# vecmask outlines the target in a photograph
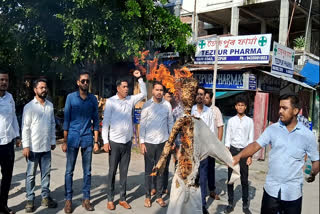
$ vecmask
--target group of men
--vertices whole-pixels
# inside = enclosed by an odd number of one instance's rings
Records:
[[[35,178],[38,165],[41,173],[41,206],[52,208],[57,207],[57,202],[50,197],[51,150],[56,149],[55,122],[53,105],[47,98],[48,88],[46,79],[37,79],[32,86],[36,97],[24,106],[21,127],[21,137],[15,110],[15,103],[11,94],[7,92],[9,84],[9,75],[7,70],[0,68],[0,163],[2,176],[0,202],[0,213],[11,214],[15,213],[7,205],[13,170],[15,154],[14,149],[14,141],[19,147],[22,139],[23,153],[27,161],[26,180],[26,200],[25,211],[29,213],[34,211],[35,189]],[[94,211],[94,207],[90,202],[91,174],[92,151],[99,151],[98,137],[99,129],[98,106],[96,97],[89,92],[90,77],[88,72],[84,71],[79,74],[77,81],[78,90],[68,95],[66,101],[64,111],[64,141],[60,148],[66,153],[65,190],[65,204],[64,209],[65,213],[72,213],[73,181],[73,174],[79,150],[81,149],[83,174],[83,185],[82,189],[83,195],[82,206],[88,211]],[[114,182],[117,168],[120,164],[120,205],[127,209],[132,208],[126,201],[126,181],[131,151],[132,125],[132,110],[135,104],[146,96],[146,88],[139,71],[135,71],[134,76],[139,80],[141,93],[133,96],[128,96],[128,80],[117,80],[117,95],[109,99],[107,103],[108,112],[105,110],[102,134],[104,141],[104,150],[109,153],[108,204],[108,209],[116,209],[113,203],[114,197]]]
[[[304,155],[308,155],[312,162],[312,172],[308,181],[312,183],[319,170],[319,155],[315,139],[311,132],[297,122],[296,118],[299,111],[298,98],[292,95],[280,98],[280,121],[269,127],[254,143],[253,136],[253,120],[245,114],[247,106],[246,100],[240,98],[236,100],[235,107],[237,114],[229,120],[226,132],[225,144],[234,157],[234,163],[240,163],[243,207],[243,213],[249,213],[248,167],[252,162],[252,155],[262,147],[271,144],[271,150],[269,158],[269,171],[264,189],[261,213],[301,213],[302,189],[302,170]],[[98,136],[99,130],[98,105],[96,97],[88,92],[90,80],[90,74],[84,71],[80,73],[77,80],[78,90],[67,96],[64,112],[64,141],[60,148],[66,153],[65,189],[65,213],[72,213],[73,183],[73,174],[79,150],[82,156],[83,180],[83,197],[82,206],[88,211],[95,211],[90,201],[92,152],[99,150]],[[26,201],[25,212],[34,212],[35,188],[35,178],[38,164],[41,172],[41,205],[48,208],[56,208],[58,203],[50,197],[50,189],[51,151],[56,148],[55,135],[55,123],[53,106],[51,102],[47,100],[48,87],[45,79],[37,79],[33,86],[35,97],[24,108],[22,120],[22,138],[23,154],[27,160],[26,181]],[[119,165],[120,181],[120,197],[119,204],[126,209],[132,208],[126,200],[126,189],[128,169],[131,155],[132,137],[132,111],[136,103],[147,97],[146,87],[139,71],[135,71],[133,75],[138,80],[141,93],[129,96],[128,80],[122,78],[116,82],[117,94],[110,98],[106,103],[102,128],[103,148],[109,157],[109,170],[107,182],[108,209],[113,211],[116,207],[114,202],[115,188],[115,176]],[[150,175],[160,156],[165,143],[168,139],[174,122],[181,114],[177,113],[181,106],[172,106],[170,102],[170,93],[164,94],[165,89],[160,82],[153,82],[152,97],[144,105],[141,112],[140,129],[140,148],[145,160],[145,196],[144,207],[151,207],[151,196],[155,194],[156,202],[162,207],[166,206],[161,194],[167,193],[168,173],[168,163],[164,174],[158,176],[154,179]],[[11,94],[7,92],[9,81],[8,72],[0,68],[0,164],[2,173],[0,203],[0,212],[10,214],[14,213],[7,205],[9,189],[11,183],[14,161],[14,142],[20,144],[19,126],[17,120],[14,101]],[[212,104],[212,94],[201,87],[197,89],[196,103],[192,109],[192,115],[202,119],[210,129],[222,142],[224,124],[220,110]],[[200,162],[199,173],[199,179],[201,190],[203,213],[208,213],[206,206],[207,184],[212,198],[219,201],[219,196],[215,191],[215,159],[208,158]],[[233,185],[228,185],[228,205],[225,212],[229,213],[233,211],[234,205]],[[232,169],[228,168],[228,180],[232,173]]]

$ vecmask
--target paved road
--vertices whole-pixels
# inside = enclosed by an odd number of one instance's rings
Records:
[[[108,165],[107,154],[103,153],[93,155],[92,170],[91,202],[95,205],[95,211],[92,213],[112,213],[116,214],[121,213],[130,213],[139,214],[143,213],[154,214],[162,214],[166,213],[166,208],[161,208],[154,202],[151,208],[146,208],[143,206],[144,198],[144,166],[143,157],[134,150],[129,168],[127,191],[127,199],[134,209],[126,210],[118,205],[119,194],[118,183],[119,176],[117,173],[116,182],[116,193],[115,200],[117,206],[115,211],[110,211],[106,209],[107,198],[106,195],[106,180]],[[52,197],[58,201],[58,208],[54,209],[44,209],[40,206],[41,200],[40,194],[41,190],[40,181],[40,172],[38,171],[36,182],[36,199],[35,203],[36,209],[34,213],[46,213],[50,214],[57,213],[63,213],[64,201],[64,180],[65,164],[66,160],[65,155],[58,147],[52,154],[51,193]],[[26,162],[22,155],[21,149],[17,149],[13,180],[9,197],[9,206],[19,214],[24,213],[25,199],[25,180]],[[258,214],[260,210],[263,186],[267,168],[267,163],[255,161],[251,167],[249,172],[250,188],[250,209],[253,214]],[[221,197],[221,201],[213,201],[208,197],[209,213],[222,213],[227,203],[226,185],[227,169],[225,166],[217,164],[216,173],[217,189]],[[316,182],[311,184],[305,184],[304,188],[303,209],[304,214],[319,214],[319,175]],[[88,213],[81,206],[81,196],[82,178],[81,155],[79,155],[74,176],[74,197],[73,204],[75,209],[73,213]],[[242,213],[241,186],[237,185],[235,192],[236,207],[234,213]],[[169,196],[165,196],[166,202],[168,202]],[[170,169],[172,173],[172,165]]]

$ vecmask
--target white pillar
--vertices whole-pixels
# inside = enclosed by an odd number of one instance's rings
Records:
[[[286,46],[286,42],[288,29],[289,13],[289,0],[281,0],[280,9],[280,16],[279,33],[279,43]]]
[[[231,25],[230,29],[231,33],[230,31],[231,34],[236,36],[237,34],[238,36],[239,20],[239,8],[237,7],[232,7],[231,14]]]

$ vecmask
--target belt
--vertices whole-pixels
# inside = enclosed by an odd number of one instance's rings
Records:
[[[240,152],[241,151],[245,148],[238,148],[231,146],[231,148],[235,150]]]

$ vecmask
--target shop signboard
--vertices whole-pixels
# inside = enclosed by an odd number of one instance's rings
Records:
[[[258,35],[236,36],[220,37],[219,41],[218,60],[218,64],[241,64],[245,63],[264,64],[268,64],[270,57],[271,34],[262,34]],[[210,37],[212,38],[199,39],[197,43],[197,48],[195,56],[195,64],[214,64],[215,60],[216,44],[216,37]]]
[[[228,71],[226,72],[219,72],[217,76],[216,84],[216,88],[219,89],[223,89],[246,90],[250,88],[250,90],[255,90],[256,88],[256,79],[254,74],[249,74],[248,72],[236,71]],[[205,88],[212,88],[213,84],[213,74],[211,73],[207,73],[199,72],[201,73],[196,72],[198,73],[194,73],[194,77],[198,80],[200,86],[204,87]]]
[[[140,108],[135,108],[134,111],[134,115],[133,120],[134,124],[140,124],[141,114],[142,109]]]
[[[295,52],[294,50],[280,44],[274,41],[273,46],[272,65],[271,69],[271,73],[284,76],[293,77],[294,68],[294,64]]]
[[[175,58],[179,57],[179,53],[177,52],[162,52],[164,53],[160,53],[156,56],[159,58]]]
[[[256,76],[255,75],[250,73],[248,79],[249,77],[249,81],[248,88],[250,90],[256,90],[257,81],[256,80]]]

